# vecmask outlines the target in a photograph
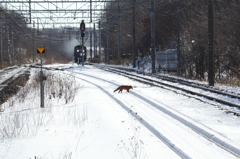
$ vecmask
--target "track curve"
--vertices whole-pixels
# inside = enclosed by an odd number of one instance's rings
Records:
[[[193,134],[201,135],[201,138],[207,139],[208,144],[212,144],[214,143],[218,147],[229,153],[233,154],[235,157],[239,157],[240,153],[239,149],[229,144],[217,136],[209,130],[207,132],[207,128],[203,128],[192,121],[178,114],[177,114],[171,110],[168,110],[158,103],[141,95],[137,92],[131,91],[131,96],[136,99],[135,103],[136,102],[140,101],[150,109],[147,110],[151,111],[151,113],[155,112],[160,113],[159,116],[164,116],[166,115],[177,123],[176,125],[180,125],[186,129],[194,132]],[[94,85],[105,92],[110,97],[115,100],[118,104],[122,106],[125,110],[136,118],[160,139],[165,143],[166,141],[166,145],[178,153],[183,158],[191,158],[187,152],[186,154],[186,150],[183,150],[168,139],[170,137],[165,137],[165,135],[162,135],[160,130],[155,128],[154,124],[152,124],[152,122],[158,125],[158,122],[155,120],[160,121],[164,119],[148,119],[149,117],[148,116],[144,116],[145,112],[134,107],[131,107],[131,105],[126,105],[127,101],[124,101],[124,98],[119,98],[113,95],[107,91],[107,90],[100,86],[95,84],[94,82],[91,82]],[[95,80],[100,80],[106,83],[108,83],[112,85],[118,85],[118,83],[114,82],[94,76],[78,72],[75,72],[75,73],[74,77],[76,74],[90,78],[89,77]],[[88,81],[83,78],[80,78],[87,82],[91,81]],[[164,125],[159,126],[160,127]]]

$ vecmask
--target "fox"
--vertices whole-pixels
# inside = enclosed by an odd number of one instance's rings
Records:
[[[118,90],[119,90],[118,93],[121,92],[122,94],[122,90],[126,90],[128,93],[130,89],[132,89],[134,88],[130,85],[123,85],[119,86],[115,91],[114,89],[114,92]]]

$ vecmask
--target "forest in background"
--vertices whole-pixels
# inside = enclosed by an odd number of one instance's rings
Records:
[[[176,44],[177,34],[177,13],[179,13],[180,49],[183,59],[182,76],[197,79],[204,79],[207,77],[208,67],[208,0],[155,0],[155,40],[156,50],[166,50],[172,48],[172,44]],[[239,17],[240,13],[240,1],[236,0],[214,0],[214,52],[215,78],[220,81],[225,81],[233,79],[239,83],[240,73],[240,53],[239,49],[240,45],[240,21]],[[115,3],[111,2],[106,6],[106,10],[102,17],[101,21],[105,21],[105,25],[108,24],[110,37],[110,52],[113,60],[117,58],[118,35],[116,31],[117,30],[118,5],[120,9],[121,39],[121,52],[127,53],[131,54],[132,48],[132,38],[128,38],[132,33],[132,3],[118,3],[117,0]],[[135,25],[136,47],[137,52],[141,52],[145,56],[150,54],[151,42],[151,25],[150,0],[136,0],[135,9],[135,17],[136,21]],[[106,34],[102,34],[102,45],[107,49]],[[178,7],[177,2],[179,2],[179,12],[177,12]]]
[[[25,18],[20,14],[16,12],[11,11],[7,11],[4,7],[0,6],[0,34],[2,41],[0,40],[1,46],[0,46],[2,53],[2,58],[0,55],[0,68],[4,68],[9,66],[26,63],[32,62],[36,62],[40,60],[40,54],[37,54],[37,48],[45,48],[45,52],[46,52],[43,56],[45,63],[64,62],[64,63],[68,62],[73,59],[67,55],[70,54],[66,52],[63,48],[63,44],[65,39],[67,39],[68,35],[67,33],[63,33],[61,28],[47,28],[39,30],[36,25],[33,27],[29,27]]]
[[[183,62],[181,76],[193,79],[206,79],[208,70],[208,0],[155,0],[155,42],[156,50],[167,50],[176,47],[177,29],[179,29],[180,36],[180,50],[182,54]],[[40,31],[36,28],[29,28],[23,16],[19,13],[6,11],[3,7],[0,7],[0,16],[1,21],[0,30],[2,37],[2,62],[0,68],[8,67],[9,66],[39,60],[39,56],[36,52],[36,48],[40,46],[45,48],[48,53],[44,55],[46,63],[59,62],[68,62],[72,60],[72,57],[68,56],[69,52],[66,52],[63,48],[65,42],[64,39],[68,39],[68,33],[64,33],[61,28],[50,28]],[[215,79],[219,81],[233,81],[239,85],[240,71],[240,19],[238,18],[240,14],[240,1],[236,0],[214,0],[214,51]],[[117,30],[118,24],[120,24],[121,42],[121,54],[129,55],[128,58],[132,59],[132,3],[130,2],[113,2],[105,4],[105,11],[99,14],[101,25],[101,45],[106,55],[107,43],[107,23],[109,34],[109,50],[112,61],[117,60],[118,48],[118,34]],[[150,55],[151,41],[151,25],[150,0],[135,0],[135,19],[136,53],[141,52],[143,57]],[[179,28],[177,24],[178,20],[177,15],[179,15]],[[86,33],[91,29],[86,26]],[[177,1],[180,4],[178,9]],[[121,20],[118,22],[118,15]]]

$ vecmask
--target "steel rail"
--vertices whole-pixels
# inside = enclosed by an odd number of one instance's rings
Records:
[[[224,95],[226,95],[232,98],[236,98],[240,99],[240,94],[237,95],[233,94],[230,93],[213,87],[211,86],[206,85],[193,82],[187,81],[182,79],[169,77],[166,76],[147,73],[142,73],[137,71],[138,75],[139,74],[147,75],[151,77],[155,77],[163,80],[171,82],[178,83],[193,87],[203,89],[207,91]],[[112,67],[112,68],[116,68],[120,70],[124,70],[132,72],[136,72],[136,70],[129,68],[116,67]]]
[[[193,95],[197,95],[198,96],[203,97],[210,100],[215,101],[219,103],[224,104],[230,106],[239,107],[240,109],[240,105],[220,99],[213,97],[209,96],[205,94],[198,93],[187,89],[176,86],[174,86],[170,84],[165,83],[155,80],[140,76],[131,74],[132,73],[123,72],[119,70],[114,69],[110,70],[112,68],[108,66],[105,66],[93,65],[99,68],[101,68],[107,71],[116,72],[114,73],[119,73],[124,76],[126,76],[132,79],[144,82],[152,85],[159,86],[158,84],[173,88],[179,90],[181,90],[187,93],[189,93]],[[217,91],[207,88],[202,87],[198,87],[199,89],[203,89],[207,91],[210,91],[214,93],[218,92],[218,94],[229,96],[233,96],[231,97],[236,98],[240,99],[240,97],[238,96],[232,95],[228,93]],[[192,85],[188,85],[189,86],[193,87]],[[185,85],[187,85],[185,82],[184,86]],[[144,80],[141,80],[142,79]]]
[[[115,101],[126,111],[130,114],[136,119],[146,128],[151,132],[160,140],[176,154],[183,159],[190,159],[190,157],[173,143],[162,134],[161,132],[154,128],[151,124],[144,120],[141,116],[136,113],[135,113],[126,105],[118,99],[110,94],[110,93],[103,88],[92,82],[88,81],[84,79],[71,74],[67,74],[76,78],[80,79],[97,87],[101,90],[111,98]]]
[[[237,148],[227,143],[219,138],[213,134],[201,128],[195,124],[189,121],[165,108],[160,106],[158,103],[154,102],[150,99],[146,98],[146,97],[135,92],[132,92],[133,95],[138,98],[150,104],[157,109],[162,112],[169,115],[169,116],[178,121],[187,127],[188,127],[193,131],[203,137],[207,140],[213,143],[224,150],[237,157],[239,157],[240,155],[240,150]],[[110,94],[108,91],[104,90],[104,88],[84,79],[71,74],[67,74],[73,76],[80,79],[92,84],[99,88],[103,91],[110,97],[113,99],[129,113],[133,116],[148,129],[157,137],[178,155],[182,158],[186,159],[190,157],[173,143],[165,137],[155,128],[149,123],[136,113],[135,113],[127,106],[118,99]],[[115,85],[115,83],[101,78],[90,75],[84,74],[85,73],[80,73],[81,75],[88,76],[92,78],[95,78]]]

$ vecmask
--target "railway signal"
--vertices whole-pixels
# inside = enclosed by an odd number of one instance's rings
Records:
[[[84,58],[83,53],[84,55],[83,50],[84,41],[85,31],[85,24],[83,19],[80,25],[81,34],[82,40],[82,66],[84,66]]]
[[[85,36],[85,24],[83,19],[80,25],[81,35],[81,37],[83,37]]]
[[[85,24],[83,19],[80,25],[80,29],[82,32],[85,31]]]

